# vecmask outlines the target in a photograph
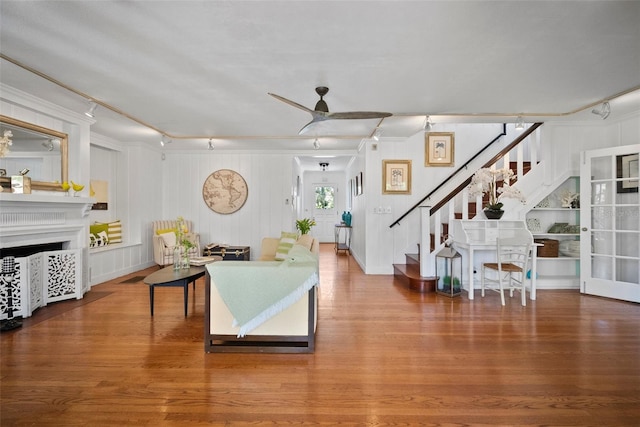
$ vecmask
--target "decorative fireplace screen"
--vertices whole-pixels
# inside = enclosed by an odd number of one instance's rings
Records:
[[[40,252],[26,257],[15,258],[15,273],[11,280],[5,280],[5,274],[0,280],[0,320],[8,317],[10,298],[13,316],[29,317],[35,309],[53,302],[76,298],[81,299],[83,295],[82,282],[82,249]]]

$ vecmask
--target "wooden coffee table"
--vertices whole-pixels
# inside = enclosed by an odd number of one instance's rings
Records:
[[[172,265],[163,268],[145,277],[144,282],[149,285],[150,299],[150,308],[151,316],[154,316],[154,291],[156,286],[161,287],[183,287],[184,291],[184,315],[187,316],[188,288],[189,283],[192,283],[195,291],[195,281],[199,278],[205,275],[205,266],[192,266],[188,269],[184,269],[174,270]]]

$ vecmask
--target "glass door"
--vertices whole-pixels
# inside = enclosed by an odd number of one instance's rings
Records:
[[[638,188],[638,161],[640,150],[640,144],[585,152],[581,166],[581,265],[580,282],[581,292],[589,294],[636,302],[640,302],[640,206]]]

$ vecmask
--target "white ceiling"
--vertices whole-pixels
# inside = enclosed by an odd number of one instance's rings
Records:
[[[590,111],[593,105],[640,86],[640,1],[77,1],[0,1],[0,81],[81,113],[88,107],[81,93],[126,114],[129,118],[99,106],[92,131],[124,141],[158,144],[160,130],[174,137],[165,150],[205,149],[210,136],[217,150],[291,150],[314,156],[313,139],[319,137],[323,153],[353,152],[363,138],[370,136],[380,120],[347,120],[322,122],[302,137],[297,134],[312,116],[268,95],[270,91],[312,109],[318,98],[313,88],[323,84],[331,89],[325,98],[331,112],[361,110],[391,112],[393,116],[382,121],[383,137],[407,137],[419,131],[427,114],[436,122],[513,122],[519,113],[529,122],[579,118],[600,121]],[[612,100],[612,117],[640,108],[638,90],[630,95]],[[63,88],[37,74],[43,74],[74,90]]]

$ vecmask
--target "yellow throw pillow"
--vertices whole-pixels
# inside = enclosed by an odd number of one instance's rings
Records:
[[[311,251],[314,238],[312,237],[308,234],[302,234],[297,240],[297,244],[302,246]]]
[[[160,229],[156,230],[156,234],[158,235],[165,234],[169,232],[175,233],[177,231],[176,228],[169,228],[165,229]]]
[[[296,242],[297,237],[297,233],[287,232],[281,232],[281,238],[278,247],[276,251],[275,260],[281,261],[286,259],[288,253],[293,246]]]

